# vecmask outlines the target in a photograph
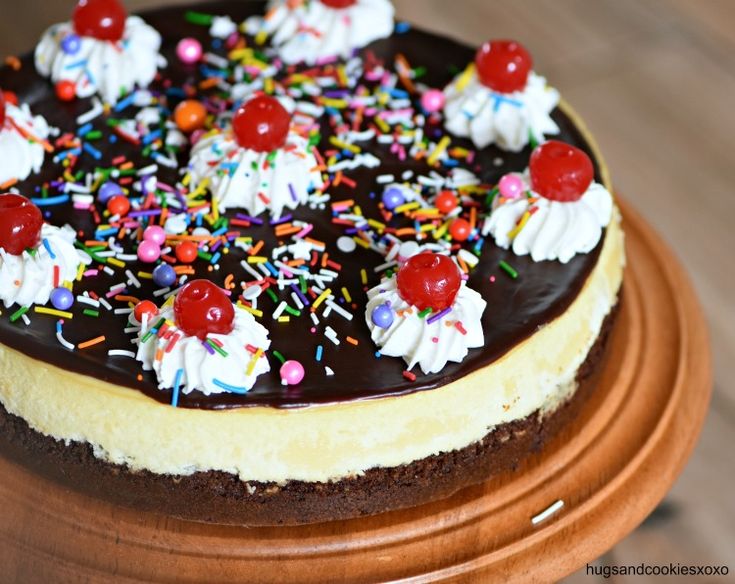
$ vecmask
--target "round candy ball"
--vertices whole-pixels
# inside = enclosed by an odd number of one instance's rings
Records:
[[[193,262],[197,258],[198,252],[197,245],[190,241],[184,241],[177,246],[175,250],[175,255],[179,262],[188,264]]]
[[[424,110],[429,113],[434,113],[439,111],[444,107],[445,101],[444,93],[438,89],[429,89],[421,96],[421,104]]]
[[[382,201],[386,208],[391,211],[398,207],[406,202],[406,200],[402,190],[396,186],[390,186],[382,193]]]
[[[452,191],[445,190],[438,194],[435,200],[435,205],[442,213],[447,214],[454,210],[458,204],[458,199]]]
[[[159,264],[153,271],[153,280],[155,284],[161,287],[168,287],[173,285],[177,279],[177,275],[173,267],[167,264]]]
[[[188,37],[180,40],[177,45],[176,52],[178,58],[185,64],[192,64],[197,62],[201,59],[203,52],[202,46],[200,42],[193,38]]]
[[[163,246],[165,242],[166,238],[166,233],[164,229],[160,226],[155,225],[151,225],[145,229],[143,235],[143,239],[147,241],[151,241],[155,243],[159,246]]]
[[[508,199],[515,199],[521,196],[523,189],[523,181],[518,175],[511,173],[502,176],[498,184],[498,187],[500,195]]]
[[[72,33],[64,37],[61,42],[61,48],[63,52],[69,55],[74,55],[78,53],[81,47],[81,38],[77,35]]]
[[[123,216],[127,214],[130,209],[130,203],[126,196],[118,195],[109,199],[107,203],[107,208],[112,215],[116,215]]]
[[[137,252],[137,256],[142,262],[149,263],[153,263],[159,259],[161,252],[160,246],[152,241],[144,240],[138,245]]]
[[[294,360],[288,360],[283,363],[280,369],[280,374],[283,385],[296,385],[303,380],[305,373],[303,365],[299,362]]]
[[[73,305],[74,297],[72,293],[68,288],[62,287],[58,287],[53,289],[50,295],[51,302],[55,309],[60,310],[68,310]]]
[[[177,105],[174,111],[174,120],[180,130],[185,133],[190,133],[200,129],[204,126],[206,120],[207,112],[203,104],[197,100],[184,100]]]
[[[119,195],[123,194],[122,188],[116,183],[111,181],[106,181],[100,186],[98,190],[97,197],[98,201],[105,204],[112,198]]]
[[[76,97],[76,87],[75,83],[69,80],[61,80],[55,84],[55,94],[59,100],[68,102],[74,100]]]
[[[471,233],[471,227],[468,221],[460,218],[456,218],[451,224],[449,228],[449,231],[452,238],[457,241],[466,241],[469,237]]]
[[[152,318],[158,315],[158,308],[152,301],[148,300],[143,300],[136,305],[133,313],[136,320],[140,323],[142,323],[144,315],[148,315],[149,323]]]
[[[372,323],[381,328],[389,328],[394,320],[394,311],[386,304],[381,304],[374,308],[371,315]]]

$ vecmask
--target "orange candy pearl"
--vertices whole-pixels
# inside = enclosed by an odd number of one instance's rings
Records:
[[[196,130],[203,128],[206,120],[207,113],[206,109],[202,103],[196,100],[185,100],[178,104],[174,111],[174,120],[180,130],[185,133],[190,133]]]

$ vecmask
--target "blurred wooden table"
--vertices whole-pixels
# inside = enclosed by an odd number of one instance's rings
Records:
[[[399,17],[475,44],[491,37],[517,38],[530,48],[537,66],[585,119],[598,140],[611,169],[616,186],[670,242],[690,272],[708,317],[715,360],[715,388],[710,416],[694,456],[665,503],[643,526],[598,561],[604,564],[730,564],[731,577],[735,570],[735,498],[731,493],[735,477],[735,460],[731,452],[735,441],[735,371],[735,264],[729,254],[735,245],[735,230],[729,224],[735,220],[735,115],[732,108],[735,89],[735,2],[729,0],[482,0],[395,0]],[[0,56],[30,50],[46,25],[68,18],[73,1],[24,0],[0,21]],[[176,3],[180,0],[126,0],[130,9]],[[596,581],[582,571],[567,579],[571,583]],[[727,579],[670,578],[674,582],[719,582]],[[617,583],[646,583],[647,577],[609,579]]]

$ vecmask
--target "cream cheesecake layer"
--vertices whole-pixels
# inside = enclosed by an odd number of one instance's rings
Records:
[[[460,449],[483,438],[494,426],[523,418],[536,411],[551,412],[574,392],[576,373],[599,334],[603,320],[617,301],[625,258],[618,210],[607,231],[599,260],[580,293],[566,312],[495,362],[443,387],[407,395],[290,410],[256,407],[219,411],[174,408],[157,402],[136,391],[64,370],[28,357],[8,347],[0,345],[0,398],[8,411],[25,419],[34,430],[61,440],[91,443],[98,459],[160,474],[185,475],[199,471],[220,470],[238,475],[243,481],[284,482],[291,480],[322,482],[358,474],[372,467],[393,467],[443,452]]]

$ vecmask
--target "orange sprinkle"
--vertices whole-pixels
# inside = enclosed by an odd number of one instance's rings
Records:
[[[8,189],[18,183],[18,179],[16,177],[5,182],[1,185],[0,186],[0,190],[4,190]]]
[[[263,246],[265,241],[261,240],[251,248],[248,252],[249,255],[257,255],[257,254]]]
[[[233,285],[234,275],[230,273],[225,279],[224,284],[225,289],[230,290],[235,288],[234,283]]]
[[[114,297],[115,300],[121,302],[130,302],[134,304],[137,304],[141,301],[137,298],[132,296],[126,295],[118,295]]]
[[[359,343],[359,341],[353,337],[347,336],[346,339],[346,341],[353,345],[357,346]]]
[[[78,349],[84,349],[97,344],[104,342],[107,338],[103,335],[81,343],[80,342],[77,346]]]

